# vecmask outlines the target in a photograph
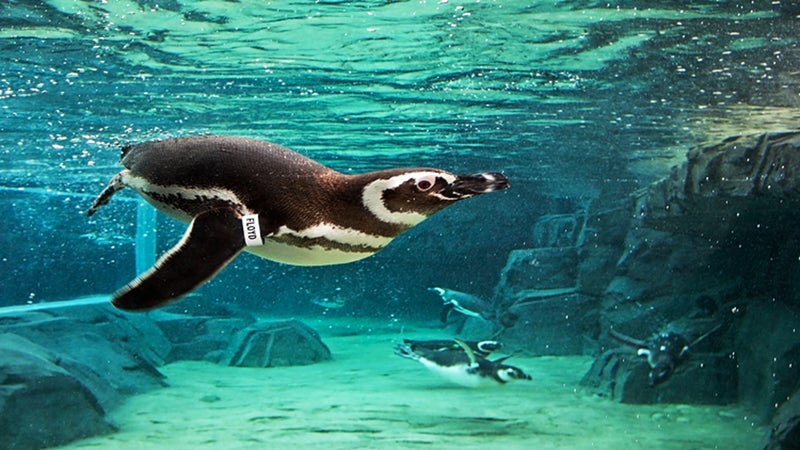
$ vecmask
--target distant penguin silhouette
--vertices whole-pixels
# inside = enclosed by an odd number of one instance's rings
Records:
[[[482,299],[470,294],[450,289],[437,287],[433,287],[428,289],[438,294],[443,301],[443,309],[440,315],[440,319],[442,323],[447,323],[448,318],[452,311],[456,311],[462,314],[487,320],[492,320],[494,317],[494,313],[489,303]]]

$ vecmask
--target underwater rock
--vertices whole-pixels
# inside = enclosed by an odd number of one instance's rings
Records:
[[[772,425],[769,432],[763,438],[759,448],[765,450],[794,450],[800,448],[800,390],[793,393],[788,400],[779,408],[772,421]]]
[[[154,366],[160,366],[167,362],[172,346],[168,338],[154,322],[151,318],[145,315],[135,315],[127,314],[107,305],[83,305],[79,307],[70,307],[57,310],[60,317],[66,317],[91,326],[92,330],[107,340],[124,349],[127,354],[136,355]]]
[[[171,351],[167,361],[192,360],[202,360],[214,362],[219,362],[224,351],[228,346],[236,333],[256,321],[249,316],[241,317],[231,317],[199,316],[169,313],[162,311],[153,311],[151,315],[156,324],[171,341]]]
[[[541,216],[536,222],[533,229],[532,243],[532,247],[538,248],[567,247],[574,247],[578,246],[582,230],[586,219],[585,214],[571,214],[550,214]]]
[[[667,297],[672,297],[666,303],[684,298],[689,299],[707,291],[715,292],[719,289],[721,281],[729,279],[722,266],[707,263],[719,249],[713,246],[705,245],[695,237],[633,226],[625,245],[625,251],[618,260],[614,277],[609,283],[604,294],[607,300],[613,300],[614,304],[638,302],[647,302]],[[686,305],[680,307],[686,312]]]
[[[331,359],[331,353],[329,349],[323,342],[315,330],[297,320],[288,320],[279,322],[257,323],[246,328],[237,333],[227,349],[223,358],[224,363],[230,366],[249,367],[271,367],[301,365],[308,365]]]
[[[760,416],[768,420],[776,413],[777,408],[795,394],[800,386],[800,336],[798,336],[798,317],[800,317],[800,307],[783,303],[768,299],[753,299],[741,307],[743,311],[734,344],[737,357],[741,368],[739,389],[742,402],[748,406]]]
[[[582,295],[581,288],[581,271],[590,272],[588,268],[581,265],[581,259],[587,257],[588,253],[582,250],[587,238],[592,239],[592,247],[597,248],[610,233],[601,234],[595,232],[597,222],[608,223],[607,214],[591,216],[587,211],[587,205],[581,205],[575,213],[552,214],[539,217],[533,229],[532,240],[533,248],[511,251],[494,292],[493,301],[496,312],[495,326],[501,330],[491,336],[499,336],[511,346],[535,355],[565,355],[582,354],[590,347],[595,347],[594,342],[598,333],[597,296]],[[617,259],[618,250],[604,252],[596,252],[594,261],[607,260],[602,266],[613,266]],[[606,274],[591,273],[589,284],[606,284],[610,276]],[[595,291],[602,292],[603,288],[594,286]],[[472,338],[486,338],[471,333]],[[465,330],[469,331],[475,327],[466,326]],[[615,236],[625,234],[619,231]]]
[[[501,333],[497,334],[497,338],[508,344],[509,348],[521,349],[532,355],[569,355],[584,354],[586,347],[598,334],[598,319],[596,313],[596,299],[578,294],[568,294],[520,302],[510,307],[509,311],[516,319],[513,325],[506,327]]]
[[[81,382],[96,398],[106,411],[120,404],[126,396],[165,385],[164,377],[156,368],[164,362],[161,357],[156,358],[152,355],[162,355],[165,349],[161,347],[165,339],[157,329],[149,330],[152,334],[146,337],[133,330],[132,323],[122,318],[115,318],[116,314],[108,305],[105,314],[100,307],[82,305],[41,312],[26,312],[0,317],[0,331],[24,337],[58,355],[58,364]],[[88,321],[78,320],[81,316]]]
[[[775,214],[775,209],[785,209],[800,203],[800,130],[753,135],[735,136],[715,144],[692,148],[688,153],[686,162],[673,168],[668,177],[650,186],[639,207],[641,213],[647,226],[668,231],[724,238],[740,216],[757,216]]]
[[[579,293],[596,293],[610,274],[603,294],[599,319],[602,329],[613,327],[632,337],[651,336],[670,322],[704,320],[724,325],[723,332],[685,363],[668,382],[653,388],[648,386],[648,365],[639,358],[621,356],[614,350],[599,356],[585,381],[607,395],[633,402],[687,401],[721,403],[737,400],[750,407],[766,421],[797,387],[796,381],[800,375],[800,338],[795,331],[798,306],[797,250],[800,240],[800,146],[800,130],[730,137],[716,144],[697,146],[689,151],[686,162],[673,168],[669,176],[636,193],[626,217],[611,213],[619,221],[592,220],[596,213],[590,211],[584,245],[579,250]],[[590,241],[609,235],[619,236],[620,223],[626,223],[627,231],[622,244]],[[621,251],[615,265],[607,264],[614,255],[614,246]],[[586,268],[596,269],[586,278]],[[602,373],[603,379],[588,380]],[[610,348],[601,338],[600,345]]]
[[[0,429],[2,433],[2,448],[26,450],[57,446],[73,440],[114,431],[115,427],[105,420],[105,410],[98,400],[79,378],[61,366],[61,357],[49,350],[23,337],[8,333],[0,334]]]
[[[0,314],[0,403],[0,428],[3,432],[0,448],[31,449],[61,445],[72,440],[114,431],[114,427],[105,420],[105,413],[117,406],[128,396],[166,385],[165,378],[158,368],[165,360],[171,347],[163,333],[145,315],[135,316],[121,314],[107,305],[76,304],[59,306],[52,309],[37,305],[38,309]]]
[[[663,383],[653,386],[650,379],[651,368],[644,359],[632,351],[613,349],[605,352],[596,359],[590,369],[583,377],[581,385],[589,387],[598,395],[624,403],[635,404],[670,403],[693,404],[730,404],[737,401],[737,384],[736,361],[725,354],[692,353],[688,362],[677,367],[669,379]]]
[[[500,310],[504,310],[513,304],[522,301],[528,301],[535,298],[544,298],[559,294],[567,294],[577,291],[578,261],[578,254],[576,249],[571,247],[548,247],[539,248],[515,250],[510,253],[506,265],[501,273],[499,282],[496,288],[494,297],[500,301]]]

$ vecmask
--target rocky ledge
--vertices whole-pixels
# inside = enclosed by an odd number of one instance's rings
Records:
[[[24,450],[58,446],[80,438],[113,432],[118,428],[107,418],[107,413],[129,396],[152,389],[167,387],[168,383],[158,366],[177,360],[205,360],[224,364],[267,367],[279,365],[311,364],[331,358],[330,352],[314,330],[297,321],[260,322],[244,313],[232,311],[204,311],[204,315],[190,315],[160,311],[147,314],[126,314],[112,308],[104,297],[75,302],[65,302],[54,308],[38,305],[28,310],[18,308],[0,313],[0,428],[3,432],[0,449]]]
[[[668,402],[746,405],[765,422],[773,424],[772,439],[765,448],[795,448],[800,429],[800,373],[800,226],[800,130],[737,136],[689,149],[685,162],[672,168],[667,177],[646,187],[633,189],[630,195],[611,194],[573,204],[573,210],[541,217],[529,230],[531,247],[512,251],[482,318],[468,317],[458,330],[468,338],[498,337],[511,349],[535,355],[590,354],[596,358],[582,383],[598,395],[621,402],[638,403]],[[662,347],[674,353],[664,356]]]

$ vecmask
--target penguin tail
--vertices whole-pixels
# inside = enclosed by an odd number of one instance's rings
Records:
[[[420,356],[415,353],[412,349],[410,345],[404,344],[397,344],[394,348],[396,355],[409,359],[417,361],[420,359]]]
[[[114,194],[125,187],[123,180],[124,173],[127,172],[127,169],[118,173],[113,177],[111,179],[106,187],[100,192],[87,212],[87,216],[91,216],[102,206],[108,203]]]

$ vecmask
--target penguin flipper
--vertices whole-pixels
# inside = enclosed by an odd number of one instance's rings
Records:
[[[111,301],[115,307],[125,310],[144,310],[164,305],[179,298],[202,284],[211,278],[231,261],[245,246],[241,223],[238,213],[233,208],[219,208],[201,213],[193,219],[181,240],[158,260],[152,268],[115,293]]]
[[[615,339],[621,343],[630,347],[637,348],[648,348],[648,343],[642,340],[636,339],[629,336],[623,334],[613,329],[609,329],[608,332],[609,336]]]
[[[477,363],[477,359],[474,352],[472,350],[469,345],[468,345],[463,341],[459,339],[454,339],[454,340],[464,351],[467,355],[469,359],[470,363],[470,365],[476,365]]]
[[[448,303],[444,305],[442,310],[440,314],[440,320],[443,324],[447,324],[448,319],[451,311],[453,310],[455,306],[451,303]]]

